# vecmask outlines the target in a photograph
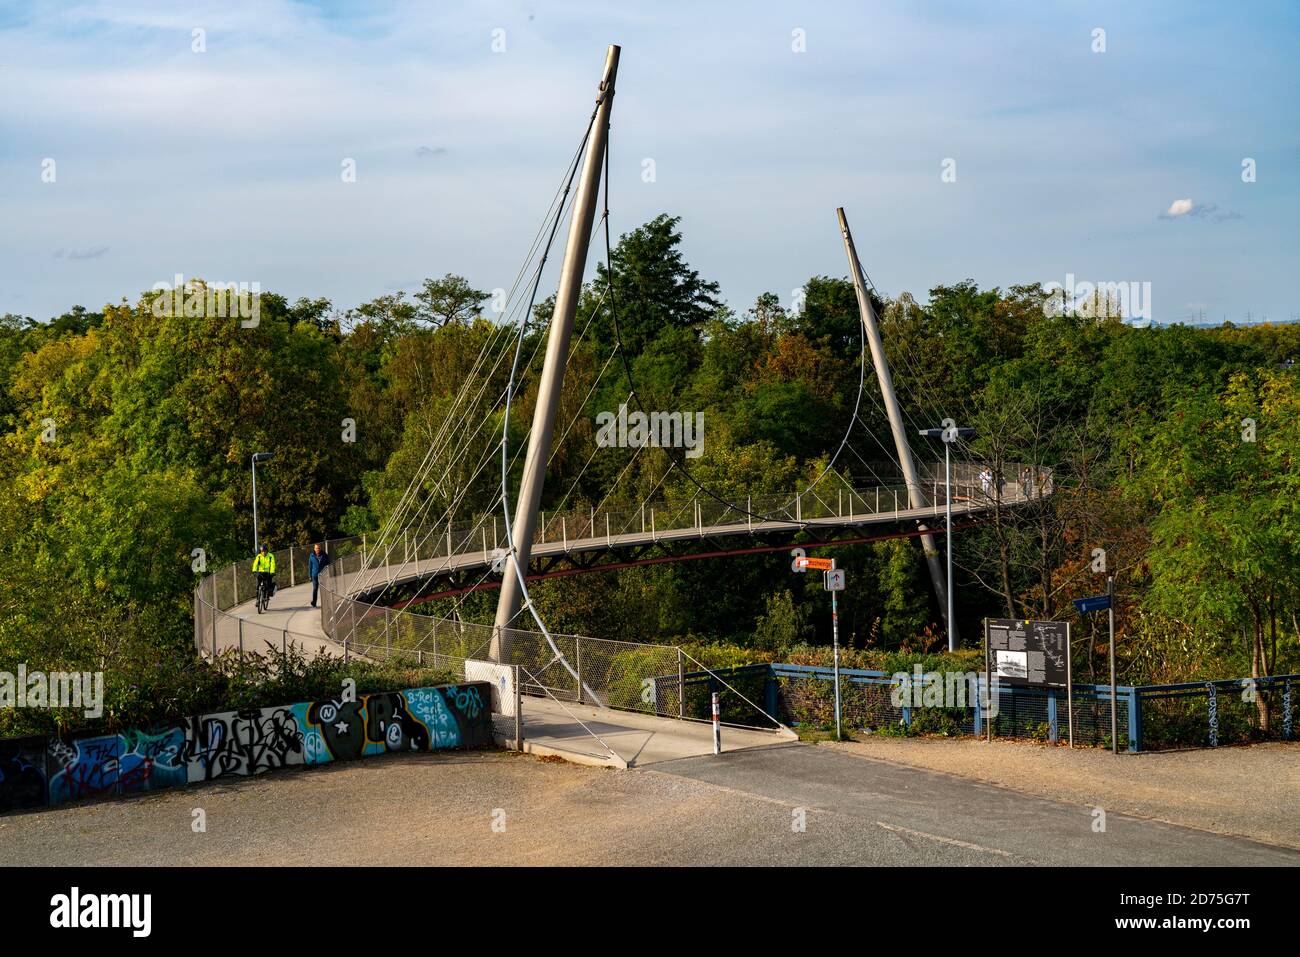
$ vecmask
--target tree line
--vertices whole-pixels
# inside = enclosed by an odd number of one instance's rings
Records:
[[[262,294],[255,328],[212,316],[156,316],[148,293],[91,311],[79,306],[46,322],[7,313],[0,322],[0,665],[76,669],[113,661],[129,674],[190,653],[194,548],[203,548],[209,568],[248,557],[252,547],[250,454],[271,449],[276,459],[258,474],[261,535],[276,548],[377,529],[401,498],[498,322],[487,293],[449,274],[343,311],[326,299]],[[1054,469],[1054,493],[1025,508],[1006,508],[958,536],[959,623],[969,638],[983,616],[1062,618],[1073,614],[1070,599],[1102,590],[1093,550],[1101,548],[1118,585],[1122,682],[1143,683],[1296,671],[1300,660],[1300,376],[1288,362],[1300,356],[1300,325],[1136,328],[1117,319],[1058,314],[1035,283],[986,290],[969,280],[875,301],[895,384],[911,420],[929,427],[948,417],[978,430],[961,455],[992,465],[1029,463]],[[624,235],[583,293],[561,415],[573,425],[548,469],[545,507],[640,502],[647,494],[689,498],[696,490],[660,450],[592,456],[596,413],[629,401],[629,372],[643,408],[705,413],[706,453],[689,464],[694,479],[723,498],[791,491],[825,470],[854,414],[860,371],[860,325],[852,284],[842,276],[811,276],[798,310],[768,292],[741,311],[682,257],[680,221],[664,214]],[[555,629],[631,640],[700,642],[778,658],[797,645],[829,642],[829,614],[819,582],[790,574],[787,555],[776,553],[603,572],[543,583],[536,594]],[[842,639],[854,649],[925,652],[940,645],[942,630],[917,541],[897,538],[835,550],[850,579],[841,607]],[[869,365],[852,450],[835,460],[837,480],[868,486],[887,468],[892,444]],[[494,484],[452,472],[472,488],[456,507],[465,517],[491,504]],[[1101,648],[1082,624],[1078,668],[1102,668]],[[524,352],[544,336],[553,300],[537,306]],[[462,601],[456,613],[490,619],[490,593]],[[508,429],[522,438],[532,406],[523,395]],[[355,442],[340,437],[344,419],[355,422]],[[447,488],[429,483],[421,493],[436,500]],[[942,455],[915,438],[921,458]]]

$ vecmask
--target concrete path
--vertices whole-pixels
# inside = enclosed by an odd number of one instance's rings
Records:
[[[322,629],[320,608],[311,608],[311,583],[307,582],[293,587],[281,586],[271,600],[267,611],[259,615],[252,600],[233,606],[223,615],[216,615],[215,635],[205,636],[204,651],[211,653],[214,638],[217,653],[241,647],[248,652],[266,652],[268,643],[278,650],[285,650],[290,643],[302,649],[311,658],[321,651],[339,656],[343,654],[342,646],[326,638]]]
[[[525,751],[541,755],[557,755],[575,763],[619,767],[639,767],[701,755],[713,755],[712,728],[710,724],[600,708],[528,696],[524,700],[524,721]],[[793,733],[722,727],[723,752],[770,746],[795,739]],[[613,751],[612,756],[601,743]]]
[[[932,862],[936,854],[947,863],[1144,866],[1300,865],[1300,851],[1114,813],[1105,813],[1105,831],[1094,829],[1100,817],[1094,807],[1039,798],[946,774],[912,768],[801,743],[662,763],[644,773],[670,775],[723,787],[740,795],[805,809],[809,822],[829,817],[854,820],[861,835],[884,835],[901,850],[912,849],[916,863]]]

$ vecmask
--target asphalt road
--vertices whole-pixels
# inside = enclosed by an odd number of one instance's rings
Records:
[[[1105,813],[1103,831],[1096,828],[1105,809],[1048,800],[955,776],[804,745],[779,745],[722,756],[686,759],[658,764],[651,773],[671,774],[729,789],[736,793],[806,808],[810,823],[831,819],[851,826],[858,836],[862,863],[906,863],[909,849],[918,855],[909,863],[1083,865],[1300,865],[1300,851],[1114,813]]]
[[[1300,852],[1110,813],[1106,833],[1093,833],[1091,808],[1039,798],[956,777],[798,744],[655,764],[652,769],[614,771],[502,752],[390,755],[50,810],[0,817],[0,862],[11,865],[479,865],[765,865],[1258,864],[1300,864]],[[202,810],[207,829],[192,828],[196,810]]]

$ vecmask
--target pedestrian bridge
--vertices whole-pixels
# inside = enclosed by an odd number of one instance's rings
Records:
[[[280,588],[266,614],[258,614],[253,601],[255,582],[248,561],[206,575],[195,592],[195,644],[203,655],[296,649],[380,660],[398,656],[464,673],[465,662],[492,660],[493,626],[450,616],[420,613],[420,594],[446,595],[499,586],[506,543],[501,516],[492,513],[426,530],[334,540],[325,544],[334,559],[320,582],[318,607],[312,607],[306,546],[276,551]],[[799,546],[809,548],[918,533],[919,525],[939,531],[949,511],[946,486],[934,479],[924,490],[898,485],[862,489],[810,490],[797,495],[750,497],[735,505],[703,496],[630,509],[588,509],[541,515],[527,577],[533,579],[657,561],[676,561]],[[538,699],[526,708],[555,741],[582,740],[599,755],[616,753],[572,709],[597,707],[594,724],[619,728],[610,735],[624,741],[641,740],[646,728],[619,726],[618,711],[651,712],[643,717],[704,718],[708,711],[707,695],[672,677],[709,670],[680,648],[510,628],[504,664],[519,665],[523,693]],[[951,489],[951,511],[955,527],[981,521],[997,510],[1021,507],[1052,493],[1051,473],[1009,466],[1006,471],[1025,479],[996,485],[976,478],[978,466],[961,462]],[[740,689],[729,689],[732,724],[773,728],[780,724]],[[557,707],[569,716],[569,734],[554,730],[565,722]],[[647,709],[646,682],[654,687],[654,700]]]
[[[398,650],[434,653],[434,641],[446,634],[462,656],[486,655],[492,627],[420,612],[412,595],[443,579],[452,594],[499,585],[506,542],[501,516],[494,513],[432,529],[334,540],[326,544],[334,559],[321,582],[319,608],[305,601],[286,611],[282,596],[308,579],[306,546],[276,551],[280,590],[267,614],[258,615],[252,600],[256,583],[246,561],[205,576],[195,592],[195,644],[200,651],[212,655],[234,647],[248,651],[296,644],[307,649],[384,656]],[[705,558],[746,551],[751,539],[785,539],[790,546],[837,543],[920,523],[938,531],[948,511],[945,486],[936,479],[920,490],[897,485],[865,489],[811,490],[798,495],[749,497],[735,505],[701,497],[629,510],[591,508],[541,516],[527,578],[538,579],[554,574],[561,562],[573,563],[563,574],[601,570],[611,558],[633,556],[627,563],[684,560],[693,556],[678,549],[703,542],[717,547]],[[1039,469],[1039,481],[1009,481],[996,488],[972,478],[979,466],[961,462],[955,471],[964,478],[953,483],[951,509],[955,524],[981,520],[994,510],[1018,507],[1051,494],[1051,474]],[[1007,473],[1023,475],[1022,466],[1007,466]],[[451,643],[437,648],[451,654]]]

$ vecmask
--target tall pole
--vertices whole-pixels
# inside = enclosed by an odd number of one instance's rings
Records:
[[[835,684],[835,709],[836,741],[842,740],[841,717],[840,662],[840,656],[838,636],[838,618],[837,591],[832,588],[833,652],[834,680]],[[831,565],[832,572],[835,568],[835,560],[832,558]]]
[[[581,290],[605,151],[620,48],[610,45],[599,90],[598,104],[577,186],[568,237],[548,338],[546,353],[512,529],[514,551],[508,558],[517,568],[507,567],[501,587],[491,648],[493,659],[501,662],[508,651],[508,631],[522,607],[522,591],[515,568],[526,574],[553,436],[556,411],[559,404],[573,324]]]
[[[1068,731],[1068,747],[1072,750],[1074,739],[1073,706],[1072,671],[1072,646],[1071,642],[1072,634],[1071,624],[1066,622],[1066,653],[1067,675],[1067,709]]]
[[[903,425],[903,421],[875,316],[866,290],[865,281],[843,208],[838,208],[837,212],[860,311],[901,467],[906,481],[910,507],[917,510],[924,506],[919,477]],[[934,536],[923,522],[917,522],[933,586],[948,627],[950,647],[960,640],[949,609],[948,591]]]
[[[945,488],[946,508],[947,598],[948,650],[954,653],[957,649],[957,642],[955,632],[955,618],[953,600],[952,515],[951,511],[952,491],[950,459],[950,443],[945,441]]]
[[[256,458],[254,454],[251,460],[252,474],[252,495],[253,509],[254,531],[254,553],[258,552],[260,544],[258,524],[257,497],[256,472]]]
[[[1114,575],[1109,575],[1108,580],[1108,587],[1109,647],[1109,660],[1111,703],[1111,732],[1113,753],[1118,755],[1117,722],[1117,699],[1115,650]]]

